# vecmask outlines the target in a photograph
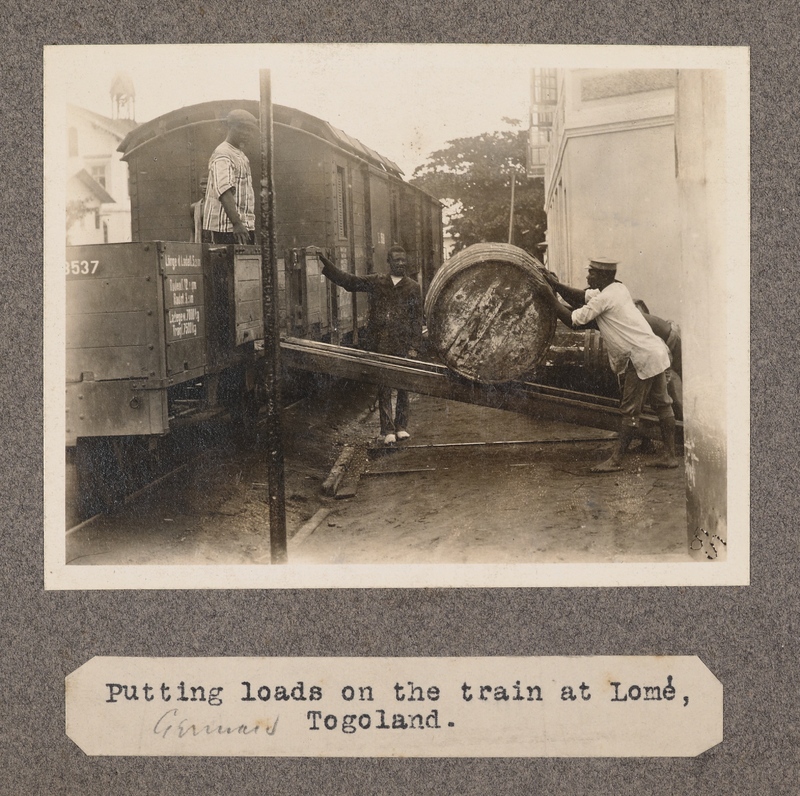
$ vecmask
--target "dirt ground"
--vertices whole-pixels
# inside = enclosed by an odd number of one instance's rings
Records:
[[[286,505],[290,563],[361,564],[688,561],[683,470],[664,471],[644,466],[651,457],[633,453],[621,473],[590,474],[589,467],[607,455],[613,434],[425,396],[412,396],[410,440],[388,451],[375,444],[378,427],[373,388],[340,381],[285,409]],[[148,495],[67,535],[67,562],[75,565],[108,564],[240,564],[269,561],[266,460],[260,435],[243,444],[222,432],[217,445],[198,453],[185,469]],[[322,495],[321,486],[346,443],[356,449],[343,485],[355,488],[355,496],[342,500]]]
[[[657,560],[666,561],[687,560],[683,472],[657,470],[644,466],[649,457],[633,456],[623,472],[603,475],[589,473],[589,467],[607,455],[614,434],[557,423],[545,423],[511,413],[421,396],[412,396],[411,439],[391,452],[375,451],[367,463],[354,498],[337,502],[332,512],[295,552],[293,560],[299,563],[493,563]],[[377,422],[370,417],[368,435]]]

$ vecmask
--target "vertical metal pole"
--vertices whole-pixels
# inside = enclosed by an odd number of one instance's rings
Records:
[[[270,69],[261,69],[260,74],[260,131],[261,177],[260,193],[261,209],[260,223],[262,262],[262,295],[265,336],[267,408],[266,427],[270,544],[271,564],[287,563],[287,545],[285,499],[285,479],[281,415],[282,409],[278,285],[275,227],[275,199],[273,175],[273,116]]]
[[[515,173],[512,171],[511,192],[510,209],[509,226],[508,243],[513,244],[513,223],[514,213],[515,191]]]

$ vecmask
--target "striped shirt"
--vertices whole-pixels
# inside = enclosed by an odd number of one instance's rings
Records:
[[[237,211],[246,228],[251,231],[255,229],[255,199],[249,160],[243,152],[224,140],[214,151],[209,161],[208,183],[204,202],[203,229],[218,232],[233,232],[233,226],[218,198],[229,189],[233,188]]]

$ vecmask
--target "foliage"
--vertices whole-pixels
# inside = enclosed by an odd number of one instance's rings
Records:
[[[505,131],[489,132],[477,136],[450,140],[446,148],[433,152],[424,164],[415,169],[411,182],[444,202],[456,251],[478,242],[508,242],[512,173],[515,177],[513,243],[538,257],[537,244],[544,241],[547,222],[544,210],[544,188],[542,178],[529,179],[526,175],[526,131],[517,129]],[[519,120],[502,119],[507,123],[519,128]]]
[[[71,226],[90,212],[90,203],[86,200],[68,200],[66,204],[66,228],[68,232]]]

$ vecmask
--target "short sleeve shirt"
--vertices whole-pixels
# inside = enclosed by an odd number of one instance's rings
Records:
[[[255,230],[255,199],[249,160],[243,152],[224,140],[214,151],[209,161],[208,183],[204,202],[203,229],[220,232],[233,232],[233,225],[219,200],[220,195],[233,188],[237,212],[248,230]]]
[[[619,282],[613,282],[602,290],[588,289],[585,293],[586,304],[572,312],[572,324],[580,326],[595,320],[606,347],[612,369],[616,374],[623,374],[630,360],[639,378],[646,379],[658,375],[670,367],[669,351],[663,340],[656,336],[642,314],[635,305],[626,286]]]

